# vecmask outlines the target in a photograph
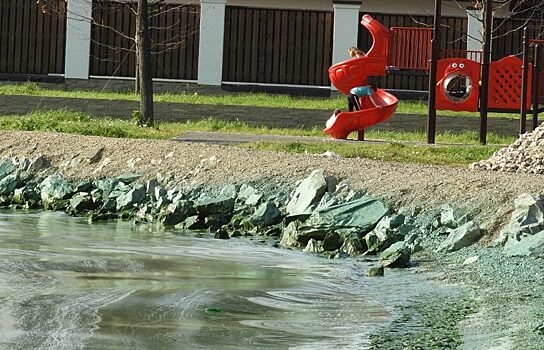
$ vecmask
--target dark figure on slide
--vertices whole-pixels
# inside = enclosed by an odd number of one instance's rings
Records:
[[[360,86],[352,88],[348,96],[348,109],[350,113],[354,110],[361,110],[361,106],[359,100],[360,97],[364,97],[368,96],[374,106],[378,108],[382,108],[375,99],[374,95],[377,90],[377,86],[374,84],[369,84],[371,85]]]

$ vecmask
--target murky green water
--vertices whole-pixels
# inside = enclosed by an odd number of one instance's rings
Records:
[[[0,211],[0,348],[15,349],[289,349],[363,349],[369,333],[391,321],[393,305],[437,293],[441,289],[408,271],[391,271],[383,278],[362,277],[368,263],[352,260],[330,260],[299,252],[271,247],[242,239],[216,240],[201,234],[176,234],[126,222],[88,225],[84,219],[51,212],[26,214]]]

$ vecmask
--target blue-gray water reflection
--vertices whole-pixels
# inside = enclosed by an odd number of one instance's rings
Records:
[[[134,226],[130,221],[88,225],[85,219],[48,212],[24,214],[0,211],[0,347],[14,349],[296,349],[364,348],[368,334],[391,320],[393,305],[437,292],[439,288],[408,272],[390,272],[383,278],[367,278],[362,276],[367,264],[353,260],[330,260],[295,251],[275,248],[242,239],[216,240],[202,234],[176,234],[148,226]]]

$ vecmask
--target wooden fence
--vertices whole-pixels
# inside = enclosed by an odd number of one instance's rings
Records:
[[[223,59],[223,80],[235,82],[289,84],[326,86],[330,84],[327,71],[332,61],[332,49],[333,13],[318,11],[263,9],[227,6],[225,18],[224,54]]]
[[[152,61],[154,77],[168,79],[197,80],[198,67],[199,28],[200,10],[199,6],[167,5],[155,5],[150,7],[150,27],[152,43]],[[134,9],[127,4],[113,3],[105,3],[94,0],[93,5],[93,23],[91,35],[91,51],[90,74],[98,76],[111,76],[134,77],[136,68],[134,39],[136,30]]]
[[[42,9],[34,0],[0,0],[0,73],[11,74],[39,75],[64,73],[65,47],[66,19],[65,15],[66,9],[66,4],[65,0],[50,1],[50,7]]]
[[[520,58],[523,51],[523,27],[528,26],[528,35],[530,39],[540,39],[544,38],[544,21],[529,21],[521,19],[511,18],[506,20],[502,19],[495,19],[494,24],[492,47],[492,60],[498,60],[509,55],[518,55]]]

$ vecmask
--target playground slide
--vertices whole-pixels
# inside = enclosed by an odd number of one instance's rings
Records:
[[[397,107],[398,99],[393,95],[383,90],[378,89],[374,96],[376,101],[382,108],[375,107],[368,98],[364,99],[362,109],[354,112],[342,112],[335,116],[331,116],[326,123],[326,127],[324,131],[334,138],[341,139],[346,139],[351,132],[365,129],[371,126],[385,121],[391,117]]]
[[[364,15],[360,23],[368,29],[373,38],[373,45],[365,57],[351,59],[334,65],[329,68],[329,77],[332,83],[338,90],[347,95],[352,87],[367,85],[367,76],[372,75],[384,75],[386,70],[390,31],[369,15]],[[381,108],[375,107],[368,98],[360,99],[362,110],[353,112],[341,112],[336,116],[332,116],[326,123],[326,127],[324,131],[334,138],[345,139],[351,132],[361,130],[386,120],[391,117],[397,106],[398,102],[397,98],[384,90],[378,89],[374,96]]]

